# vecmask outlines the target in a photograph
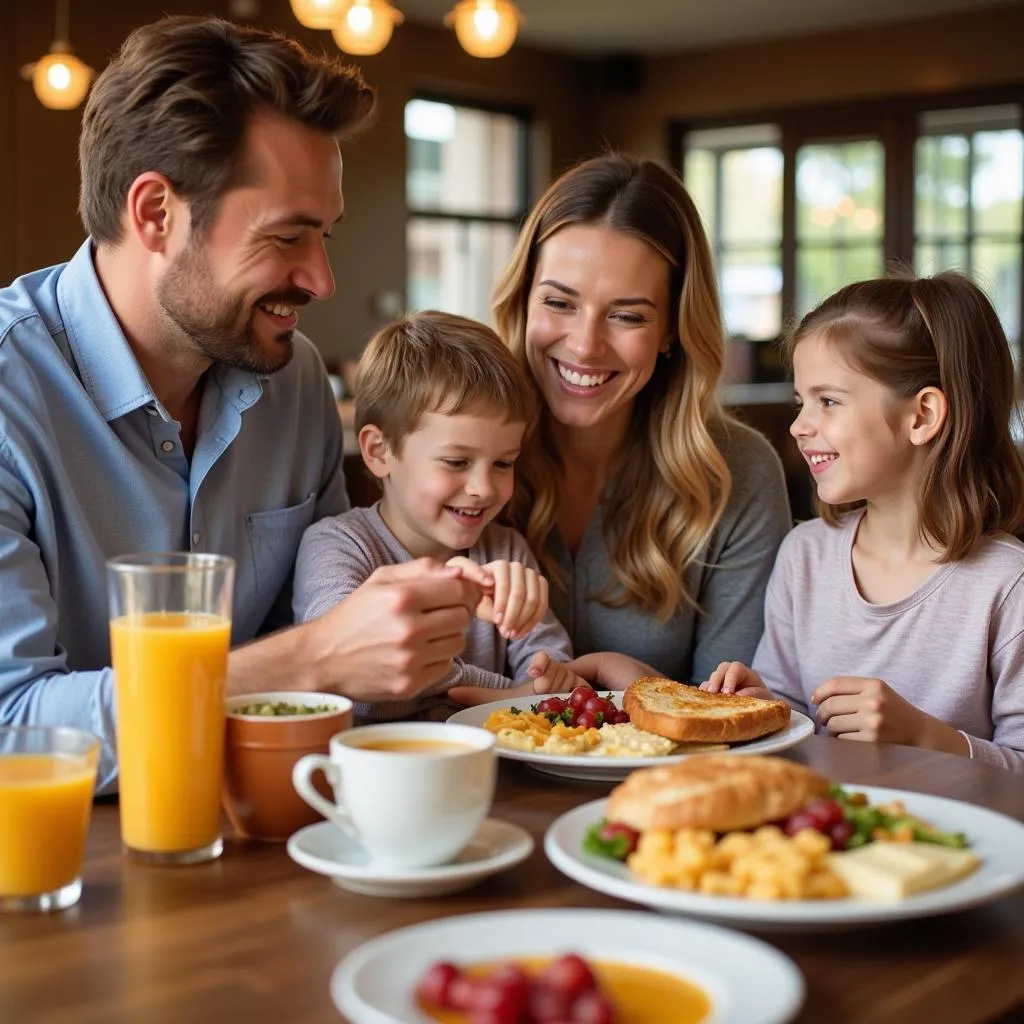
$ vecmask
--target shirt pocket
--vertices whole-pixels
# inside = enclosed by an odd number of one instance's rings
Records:
[[[317,495],[314,491],[300,504],[284,508],[250,513],[246,518],[247,528],[252,555],[255,589],[259,603],[268,608],[280,593],[293,570],[303,532],[312,523]]]

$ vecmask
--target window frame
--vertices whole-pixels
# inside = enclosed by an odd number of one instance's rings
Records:
[[[883,243],[885,258],[913,266],[915,241],[915,158],[920,116],[928,112],[1010,104],[1019,106],[1024,131],[1024,83],[996,87],[929,94],[899,95],[847,103],[836,103],[780,108],[757,108],[720,118],[675,119],[669,122],[667,144],[670,163],[683,175],[687,135],[693,131],[766,124],[778,127],[783,163],[782,229],[782,324],[791,323],[796,311],[796,152],[806,143],[844,142],[864,138],[878,138],[885,150]],[[1024,348],[1024,325],[1019,338],[1009,339],[1021,356]],[[1024,257],[1019,282],[1021,307],[1024,311]],[[1024,253],[1024,202],[1018,236]]]

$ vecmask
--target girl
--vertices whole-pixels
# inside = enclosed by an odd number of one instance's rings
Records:
[[[802,709],[814,706],[818,724],[839,738],[915,745],[968,756],[1024,773],[1024,545],[1012,535],[1024,525],[1024,462],[1010,435],[1014,409],[1014,370],[1006,338],[993,308],[978,288],[960,274],[944,273],[933,278],[873,280],[846,286],[803,319],[790,345],[799,413],[791,428],[816,483],[822,518],[799,525],[783,543],[765,598],[765,631],[750,668],[738,662],[722,663],[702,687],[769,697],[768,689]]]

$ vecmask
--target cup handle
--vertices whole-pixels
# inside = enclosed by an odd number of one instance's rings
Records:
[[[322,770],[331,787],[336,787],[340,781],[341,769],[330,757],[320,754],[308,754],[299,759],[293,767],[292,778],[294,788],[302,798],[307,803],[354,838],[358,839],[356,828],[345,808],[327,801],[312,785],[311,776],[317,769]]]

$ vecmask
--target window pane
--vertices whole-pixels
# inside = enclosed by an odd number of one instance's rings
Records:
[[[451,212],[516,217],[522,212],[523,197],[520,185],[520,161],[523,123],[513,116],[417,99],[407,103],[405,113],[405,129],[408,142],[407,161],[407,202],[411,208]]]
[[[974,278],[977,284],[984,289],[994,305],[1009,339],[1015,343],[1021,338],[1021,245],[1017,243],[999,243],[978,240],[972,247]]]
[[[884,226],[884,146],[875,139],[843,143],[805,145],[797,152],[797,243],[812,240],[827,241],[881,239]]]
[[[1022,143],[1022,133],[1018,130],[978,132],[974,137],[974,163],[972,179],[972,198],[974,210],[974,228],[977,233],[1003,233],[1019,235],[1021,230],[1021,200],[1024,183],[1024,147]]]
[[[884,270],[883,247],[879,244],[870,246],[830,247],[804,247],[797,251],[797,315],[802,316],[828,296],[848,283],[869,278],[881,276]]]
[[[936,244],[919,243],[915,249],[915,270],[918,275],[929,276],[944,270],[955,270],[965,273],[969,270],[967,244],[956,244],[952,243]]]
[[[776,148],[736,149],[723,155],[722,166],[723,203],[721,240],[723,244],[738,242],[778,243],[781,237],[782,175],[782,153]]]
[[[915,176],[915,227],[918,235],[928,237],[962,238],[966,235],[969,197],[967,186],[970,148],[968,137],[961,135],[921,137],[917,144]]]
[[[433,308],[470,317],[491,324],[491,295],[497,279],[511,255],[517,232],[513,225],[411,217],[407,224],[406,238],[408,258],[408,305],[410,309]]]
[[[686,152],[683,177],[685,185],[701,216],[709,238],[713,238],[716,232],[715,213],[715,154],[709,151],[693,149]]]
[[[780,251],[776,247],[771,249],[732,251],[723,253],[719,265],[723,314],[726,330],[731,337],[758,340],[773,339],[781,333],[781,290],[782,280]]]

